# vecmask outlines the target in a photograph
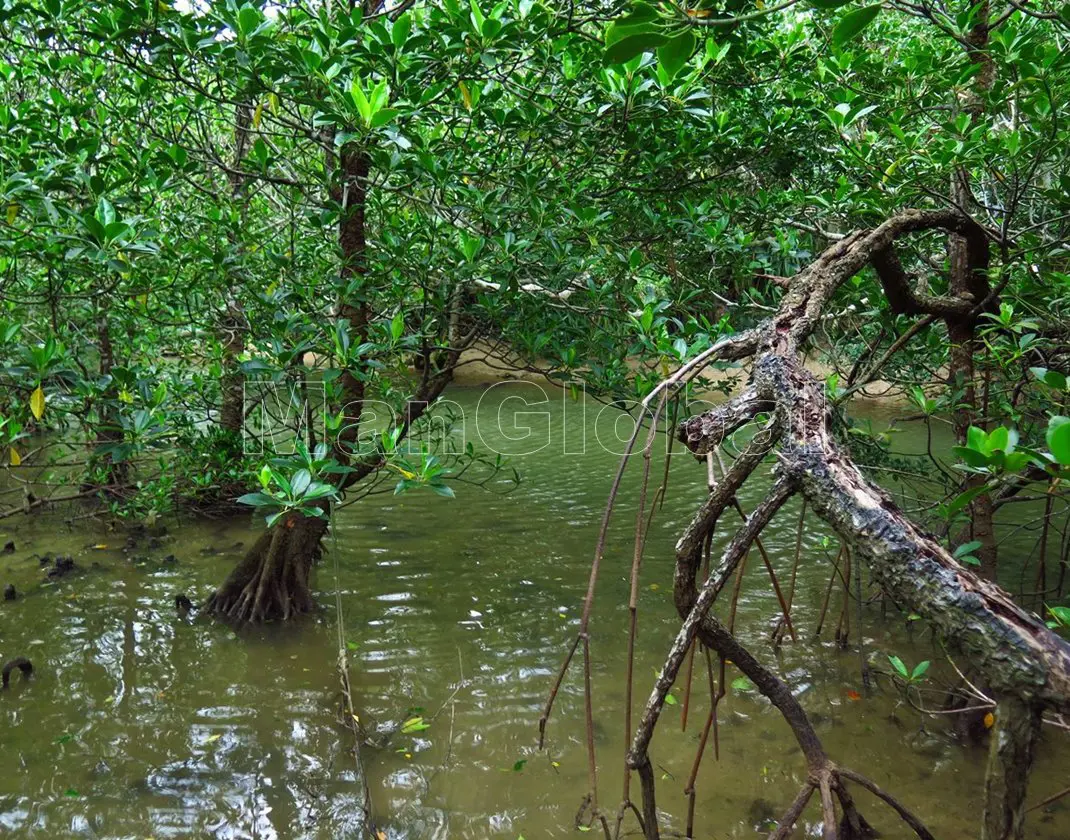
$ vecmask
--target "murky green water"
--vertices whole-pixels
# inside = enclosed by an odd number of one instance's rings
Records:
[[[564,404],[555,396],[513,425],[551,432],[545,449],[512,459],[524,474],[523,486],[509,494],[459,485],[455,501],[424,492],[370,497],[348,508],[339,518],[332,552],[318,568],[315,582],[323,613],[297,624],[237,634],[216,622],[176,617],[171,599],[181,590],[202,601],[258,529],[257,522],[169,523],[162,539],[125,550],[125,535],[105,532],[86,519],[66,525],[61,517],[0,521],[0,542],[15,539],[17,552],[0,558],[1,582],[14,581],[24,597],[0,606],[0,658],[29,655],[38,673],[0,696],[0,827],[10,837],[354,838],[359,792],[348,733],[339,725],[334,593],[340,590],[348,639],[358,644],[353,673],[361,715],[384,745],[364,750],[377,821],[390,838],[541,838],[574,835],[573,819],[586,788],[580,671],[575,667],[556,705],[546,752],[536,751],[536,724],[550,680],[576,627],[597,527],[616,458],[597,444],[612,442],[612,411],[596,422],[599,405]],[[885,682],[873,697],[851,700],[860,686],[855,614],[848,651],[812,637],[829,572],[818,521],[807,534],[795,614],[801,640],[774,653],[765,642],[778,611],[760,563],[753,558],[737,624],[742,637],[786,678],[811,714],[831,756],[862,771],[916,810],[940,838],[977,837],[985,749],[960,745],[941,724],[900,705]],[[756,838],[756,824],[787,806],[804,777],[799,751],[776,711],[754,694],[735,693],[722,705],[721,762],[706,762],[699,779],[697,838]],[[623,678],[634,481],[627,485],[611,539],[592,628],[601,800],[613,812],[620,797]],[[670,602],[674,543],[703,494],[704,471],[683,456],[674,462],[672,488],[649,538],[642,584],[637,697],[643,701],[678,624]],[[681,734],[678,705],[652,746],[667,823],[682,831],[683,788],[709,703],[696,676],[690,724]],[[536,394],[511,386],[494,390],[477,406],[478,392],[456,389],[451,396],[467,409],[470,439],[506,450],[534,449],[493,428],[500,409],[506,421],[524,406],[505,397]],[[911,633],[903,618],[873,605],[862,616],[867,651],[896,652],[910,664],[940,656],[925,632]],[[1031,795],[1037,801],[1068,784],[1070,757],[1065,738],[1048,731],[1040,749]],[[763,539],[782,575],[787,578],[798,508],[791,506]],[[1030,814],[1029,836],[1044,840],[1070,836],[1070,805],[1057,804]],[[49,584],[32,553],[72,553],[84,571]],[[1009,529],[1002,556],[1015,583],[1015,557],[1028,554],[1037,534]],[[870,820],[890,839],[909,836],[881,805],[858,793]],[[411,708],[420,707],[431,728],[414,736],[394,731]],[[798,836],[816,836],[818,816],[812,810]],[[760,488],[747,488],[742,503],[753,507]]]

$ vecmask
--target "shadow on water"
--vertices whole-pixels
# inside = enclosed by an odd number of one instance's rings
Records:
[[[334,592],[340,590],[348,639],[354,646],[355,700],[375,746],[364,750],[378,820],[390,838],[540,838],[568,836],[586,784],[579,670],[574,668],[558,700],[545,753],[536,751],[536,724],[552,673],[575,629],[598,523],[616,456],[597,447],[598,406],[587,414],[553,400],[539,407],[566,435],[537,452],[513,458],[525,481],[510,495],[458,486],[456,501],[423,492],[369,498],[343,511],[315,579],[322,611],[292,625],[242,630],[175,613],[176,592],[201,603],[259,529],[259,522],[171,523],[155,544],[125,545],[125,537],[52,516],[7,524],[0,541],[15,540],[16,552],[0,557],[0,568],[21,597],[0,604],[0,657],[29,656],[37,673],[0,695],[0,828],[10,837],[94,837],[337,838],[358,836],[359,788],[346,731],[339,725]],[[783,675],[812,716],[828,749],[912,806],[942,839],[977,836],[985,748],[960,745],[940,721],[920,718],[883,683],[874,696],[862,698],[853,614],[851,649],[812,638],[829,573],[822,524],[810,521],[794,614],[801,640],[774,653],[766,642],[778,612],[760,565],[753,562],[736,621],[742,638]],[[787,727],[763,699],[741,688],[722,705],[721,760],[704,765],[698,792],[699,838],[751,838],[784,808],[802,780],[803,764]],[[614,811],[619,797],[628,579],[635,486],[628,485],[622,498],[597,599],[592,641],[602,801]],[[674,460],[671,490],[648,540],[640,602],[636,697],[644,699],[678,623],[671,604],[673,545],[703,494],[703,470],[682,456]],[[680,732],[680,706],[670,707],[652,749],[667,823],[686,812],[682,792],[707,707],[697,667],[690,725]],[[866,647],[877,654],[896,653],[909,663],[940,658],[927,634],[874,604],[862,616]],[[1065,785],[1070,759],[1059,736],[1049,733],[1041,748],[1032,790],[1037,801]],[[790,506],[762,539],[782,575],[789,573],[798,507]],[[1030,837],[1048,840],[1070,836],[1070,805],[1057,803],[1030,816]],[[883,808],[860,793],[857,798],[887,839],[907,836]],[[50,578],[37,556],[72,556],[76,570]],[[496,388],[496,401],[482,400],[477,416],[494,419],[513,391]],[[1010,565],[1033,548],[1025,531],[1003,549]],[[452,399],[474,411],[478,393],[457,389]],[[419,714],[430,726],[405,733],[399,722]],[[481,425],[485,443],[505,449],[511,441],[488,433]],[[814,836],[817,817],[811,812],[799,836]],[[747,488],[742,503],[753,507],[761,488]],[[832,595],[837,617],[843,593]]]

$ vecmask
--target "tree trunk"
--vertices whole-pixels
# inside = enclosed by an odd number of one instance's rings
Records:
[[[953,425],[957,443],[965,447],[968,428],[976,422],[978,407],[975,362],[982,348],[976,336],[976,316],[946,321],[951,345],[948,374],[951,394],[958,394],[953,413]],[[981,0],[976,5],[974,24],[967,37],[970,58],[979,67],[973,89],[966,94],[963,110],[978,121],[984,117],[985,107],[984,98],[994,83],[995,66],[987,51],[989,39],[989,0]],[[981,301],[988,292],[988,281],[973,263],[968,245],[962,236],[951,234],[948,243],[951,295],[958,298],[972,298]],[[997,579],[998,563],[994,526],[994,510],[992,498],[988,493],[982,493],[970,502],[971,538],[981,543],[976,552],[982,575],[993,581]],[[952,176],[951,199],[960,212],[968,212],[976,202],[971,187],[968,169],[958,166]],[[970,474],[964,482],[963,492],[984,484],[983,477]],[[979,422],[983,426],[986,420],[982,417]]]
[[[243,559],[205,605],[206,611],[228,620],[241,623],[285,620],[312,610],[315,604],[309,584],[311,566],[321,553],[321,539],[327,528],[327,518],[306,517],[295,512],[281,519],[275,526],[262,534]]]
[[[228,620],[256,622],[287,619],[311,610],[314,604],[308,582],[312,565],[322,552],[321,540],[328,528],[329,507],[324,507],[322,517],[305,517],[296,513],[289,514],[264,533],[206,605],[207,611]],[[338,161],[339,183],[332,191],[332,198],[341,205],[338,235],[342,256],[341,277],[352,282],[343,292],[338,313],[348,321],[352,343],[359,344],[366,340],[370,311],[365,292],[354,284],[365,271],[365,202],[370,161],[365,151],[351,145],[343,148]],[[346,420],[335,449],[336,458],[347,464],[357,437],[364,399],[364,381],[346,367],[340,377],[342,407]],[[347,474],[344,487],[368,474],[371,468]]]
[[[999,701],[996,713],[996,727],[991,740],[985,786],[985,805],[983,830],[981,840],[1024,840],[1025,806],[1028,778],[1033,762],[1035,745],[1041,722],[1040,707],[1013,697],[1005,697]]]
[[[242,306],[233,294],[233,286],[228,286],[226,293],[226,310],[220,328],[220,337],[223,344],[223,354],[220,378],[221,401],[219,422],[222,429],[239,438],[244,428],[244,376],[239,365],[239,357],[245,347],[246,321]],[[239,103],[235,109],[235,142],[233,170],[227,175],[230,188],[232,202],[239,205],[239,213],[242,229],[247,216],[248,204],[244,197],[247,178],[242,174],[241,169],[248,145],[252,114],[249,104]],[[229,237],[232,248],[240,249],[236,236]]]

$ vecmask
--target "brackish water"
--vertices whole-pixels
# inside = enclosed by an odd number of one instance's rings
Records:
[[[488,392],[455,388],[449,395],[464,408],[473,445],[515,454],[524,482],[510,494],[505,481],[481,488],[458,483],[453,501],[425,491],[369,497],[343,510],[314,583],[323,612],[289,626],[236,632],[214,621],[176,617],[172,599],[181,590],[202,602],[261,528],[254,519],[210,523],[167,520],[165,534],[127,548],[126,537],[84,518],[68,524],[62,514],[0,522],[0,543],[13,538],[18,550],[0,558],[1,583],[14,582],[24,597],[0,604],[0,659],[29,655],[37,673],[0,696],[0,834],[14,838],[355,838],[359,795],[349,733],[338,724],[335,592],[340,592],[359,711],[381,746],[363,749],[377,822],[389,838],[544,838],[576,835],[573,820],[586,788],[581,669],[574,664],[550,723],[547,750],[537,751],[537,722],[550,681],[577,626],[599,521],[614,468],[613,411],[548,393],[548,403],[526,407],[513,397],[539,398],[534,386],[503,386]],[[752,557],[736,624],[742,639],[786,679],[811,715],[831,757],[862,771],[915,810],[941,840],[978,836],[986,750],[957,742],[943,721],[919,716],[882,679],[873,695],[861,696],[856,612],[851,615],[851,646],[841,651],[830,638],[844,596],[838,587],[822,638],[813,635],[830,571],[823,524],[809,516],[794,615],[800,637],[775,653],[766,642],[778,609],[758,556]],[[746,690],[733,692],[721,705],[720,762],[708,755],[699,778],[696,838],[751,838],[790,802],[804,778],[801,756],[786,725],[763,698]],[[615,519],[591,628],[601,802],[612,813],[620,799],[628,581],[638,470],[634,465]],[[704,469],[683,455],[673,460],[670,492],[652,527],[642,571],[635,707],[640,708],[679,623],[671,604],[673,545],[704,494]],[[681,832],[686,808],[682,793],[709,703],[698,667],[688,729],[680,731],[680,704],[669,708],[652,748],[666,826]],[[876,667],[888,670],[886,654],[896,653],[910,665],[941,656],[925,629],[873,604],[861,616],[866,651]],[[1037,802],[1069,783],[1070,751],[1065,737],[1050,730],[1041,745],[1030,797]],[[789,574],[798,508],[794,501],[762,537],[785,584]],[[1038,840],[1070,837],[1070,803],[1031,812],[1027,834]],[[1037,533],[1013,530],[1007,521],[1001,558],[1011,585]],[[855,798],[886,839],[911,836],[882,806],[860,791]],[[73,554],[82,571],[49,583],[34,554]],[[396,730],[415,708],[431,727],[412,736]],[[818,816],[813,804],[797,837],[817,836]],[[918,430],[899,436],[899,448],[924,448]],[[759,499],[760,486],[746,487],[740,501],[749,510]],[[1023,522],[1036,513],[1020,505],[1011,514]]]

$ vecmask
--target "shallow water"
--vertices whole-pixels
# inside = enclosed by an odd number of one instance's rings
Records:
[[[476,447],[518,452],[535,446],[515,440],[526,425],[548,446],[512,459],[525,479],[511,494],[505,481],[484,489],[459,483],[454,501],[423,491],[369,497],[343,511],[314,581],[323,612],[292,625],[237,633],[213,621],[177,618],[171,599],[181,590],[202,601],[260,529],[258,521],[166,522],[166,535],[127,549],[125,535],[58,515],[0,523],[0,542],[15,539],[17,553],[0,558],[3,582],[13,581],[24,597],[0,606],[0,658],[29,655],[38,672],[0,697],[0,827],[10,837],[356,838],[359,792],[349,733],[338,724],[336,591],[341,595],[346,638],[359,646],[352,657],[357,709],[381,746],[363,749],[377,823],[390,838],[541,838],[574,835],[573,820],[587,786],[580,668],[574,664],[550,722],[547,750],[537,751],[537,721],[553,674],[576,630],[595,536],[617,457],[597,444],[611,442],[614,412],[559,398],[526,408],[513,397],[538,398],[532,387],[507,386],[488,394],[456,388],[450,396],[481,423],[465,429]],[[759,559],[752,557],[737,620],[739,635],[786,679],[811,715],[831,757],[865,773],[917,812],[940,839],[978,836],[985,751],[956,742],[941,721],[920,717],[882,680],[873,695],[852,700],[861,691],[856,613],[851,614],[851,647],[843,652],[830,640],[843,595],[837,588],[822,639],[813,636],[829,575],[824,527],[810,518],[794,614],[800,637],[774,654],[766,642],[778,609]],[[805,776],[799,750],[777,712],[751,691],[734,691],[722,704],[719,763],[709,754],[699,776],[696,838],[748,838],[789,804]],[[636,483],[632,475],[614,521],[591,629],[601,801],[613,813],[620,798],[627,601]],[[671,489],[648,540],[641,587],[636,692],[638,710],[678,625],[671,602],[673,544],[704,494],[704,470],[685,456],[673,460]],[[669,708],[652,748],[665,826],[683,831],[683,789],[708,705],[704,669],[696,665],[689,726],[680,732],[680,704]],[[887,671],[886,652],[911,663],[940,657],[927,632],[872,604],[861,615],[866,652]],[[1040,747],[1030,798],[1037,801],[1066,786],[1070,765],[1066,738],[1049,731]],[[788,578],[798,509],[793,502],[762,538],[783,580]],[[1029,837],[1051,840],[1070,836],[1070,805],[1058,803],[1030,814]],[[49,584],[33,553],[72,553],[83,571]],[[1036,533],[1007,529],[1003,557],[1009,583],[1017,583],[1016,558],[1031,551]],[[865,814],[887,839],[911,836],[882,806],[858,791]],[[403,736],[397,723],[417,712],[431,722],[427,731]],[[817,836],[818,814],[812,806],[797,837]],[[515,418],[515,428],[494,429],[518,410],[549,413]],[[916,430],[900,437],[900,448],[924,447]],[[747,487],[740,501],[753,508],[761,487]]]

